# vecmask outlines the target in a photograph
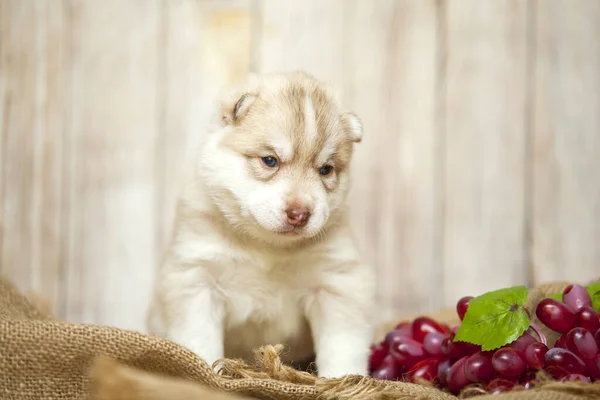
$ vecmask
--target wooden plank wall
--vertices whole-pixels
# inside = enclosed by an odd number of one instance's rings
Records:
[[[385,317],[453,305],[460,296],[516,284],[531,284],[556,279],[586,280],[600,275],[600,91],[600,42],[590,39],[600,37],[600,2],[593,0],[501,0],[488,3],[476,0],[328,0],[283,1],[265,0],[0,0],[0,270],[24,290],[37,292],[51,300],[55,311],[68,320],[109,324],[142,331],[153,275],[168,236],[183,165],[193,157],[215,95],[223,84],[232,83],[249,72],[304,68],[335,85],[348,105],[363,118],[367,137],[357,148],[351,202],[357,235],[366,261],[375,266],[379,277],[379,300]]]

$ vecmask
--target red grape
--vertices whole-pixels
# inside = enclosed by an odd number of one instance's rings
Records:
[[[566,304],[551,298],[545,298],[537,304],[536,314],[540,321],[553,331],[560,333],[567,333],[572,327],[575,320],[575,314]]]
[[[409,323],[401,323],[393,330],[387,333],[384,342],[385,344],[389,345],[395,340],[399,338],[403,338],[405,337],[412,338],[412,325]]]
[[[464,316],[466,313],[470,302],[473,297],[474,296],[465,296],[460,299],[457,303],[456,307],[457,313],[461,321],[463,320]]]
[[[380,366],[371,373],[372,378],[391,380],[396,380],[401,376],[402,370],[400,366],[396,361],[391,355],[387,355],[383,360]]]
[[[560,382],[572,382],[579,381],[587,383],[591,383],[591,379],[589,377],[579,374],[568,374],[570,375],[566,375],[560,379]]]
[[[514,382],[504,379],[500,378],[496,378],[487,385],[485,389],[487,393],[494,394],[498,394],[504,392],[509,391],[515,386]]]
[[[516,340],[495,351],[483,351],[480,345],[454,340],[460,324],[451,329],[448,325],[423,316],[411,321],[403,321],[386,335],[384,341],[374,343],[370,346],[369,363],[370,374],[374,379],[405,380],[417,383],[422,380],[432,382],[435,386],[457,393],[470,384],[476,384],[482,387],[489,393],[494,394],[512,390],[518,384],[526,389],[534,387],[537,374],[542,368],[555,379],[565,382],[587,382],[600,381],[600,313],[592,308],[589,296],[583,286],[571,285],[563,292],[563,302],[549,298],[541,300],[536,307],[536,317],[547,327],[560,335],[550,350],[546,344],[543,332],[534,324]],[[462,322],[466,314],[473,296],[464,296],[457,302],[456,309]]]
[[[403,321],[399,323],[398,324],[394,329],[396,330],[400,330],[409,329],[412,333],[412,323],[409,321]]]
[[[566,348],[578,356],[584,361],[593,358],[598,352],[598,346],[592,334],[583,328],[577,327],[568,332],[565,340]]]
[[[562,334],[564,335],[559,336],[555,342],[554,345],[555,348],[565,348],[566,350],[566,344],[565,342],[566,338],[566,334]]]
[[[527,363],[529,367],[535,370],[542,369],[544,365],[544,357],[548,350],[549,350],[547,346],[540,342],[536,342],[528,345],[524,352],[524,356]]]
[[[444,355],[441,348],[441,344],[444,339],[447,336],[439,332],[429,332],[425,337],[423,341],[423,346],[425,350],[429,355],[439,357]]]
[[[516,350],[508,347],[499,349],[495,352],[492,358],[492,363],[494,370],[504,377],[516,377],[520,375],[525,371],[526,363]]]
[[[419,380],[434,381],[437,377],[437,373],[440,362],[440,358],[427,358],[417,363],[409,370],[407,374],[410,380],[415,383]]]
[[[527,389],[532,389],[535,385],[534,380],[527,380],[523,382],[523,388],[529,390]]]
[[[369,364],[370,370],[374,370],[380,366],[388,352],[387,346],[383,344],[371,345],[370,351]]]
[[[448,357],[453,360],[455,360],[463,356],[461,349],[456,344],[453,340],[454,334],[450,333],[442,342],[441,345],[441,349],[444,355]]]
[[[468,356],[477,352],[481,351],[481,347],[482,346],[471,343],[460,341],[453,341],[453,342],[455,346],[460,352],[461,356]]]
[[[531,370],[526,370],[526,371],[519,379],[519,384],[520,384],[526,389],[530,389],[534,387],[535,385],[537,371]]]
[[[586,370],[586,364],[576,355],[567,349],[557,348],[552,348],[545,354],[545,370],[551,375],[557,379],[569,374],[585,374]]]
[[[431,332],[448,333],[445,326],[437,322],[430,318],[426,317],[419,317],[413,321],[412,326],[412,335],[414,339],[422,343],[426,335]]]
[[[524,382],[536,379],[536,378],[538,371],[533,370],[529,369],[526,369],[525,373],[518,377],[518,382]]]
[[[584,286],[573,284],[566,287],[563,292],[562,301],[574,311],[577,311],[581,308],[585,306],[592,306],[592,301],[590,296]]]
[[[447,386],[447,376],[452,363],[449,359],[446,359],[439,364],[438,369],[437,375],[437,379],[440,385],[443,387]]]
[[[492,364],[492,354],[489,352],[478,352],[468,357],[465,363],[465,374],[468,379],[473,382],[488,382],[494,374],[494,370]]]
[[[588,361],[587,365],[590,377],[597,380],[600,380],[600,354],[597,354],[595,357]]]
[[[451,391],[458,392],[463,388],[471,382],[466,378],[465,371],[465,363],[467,358],[463,357],[454,363],[450,368],[447,375],[447,383],[448,387]]]
[[[585,306],[577,311],[575,318],[574,327],[581,327],[586,329],[592,333],[599,329],[600,329],[600,320],[598,314],[591,306]]]
[[[400,364],[410,368],[417,362],[425,358],[426,354],[421,343],[407,337],[402,337],[394,340],[390,345],[389,352]]]
[[[512,348],[518,352],[518,353],[523,354],[528,345],[534,343],[538,343],[538,341],[530,334],[526,332],[525,333],[513,342],[506,346]]]

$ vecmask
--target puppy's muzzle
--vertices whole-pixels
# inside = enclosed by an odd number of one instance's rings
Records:
[[[286,211],[287,219],[287,223],[292,226],[298,228],[304,227],[307,223],[310,217],[310,213],[308,209],[304,207],[290,206]]]

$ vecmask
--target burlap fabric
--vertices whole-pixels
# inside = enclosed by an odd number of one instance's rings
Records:
[[[256,362],[250,366],[238,360],[224,360],[219,374],[190,351],[167,340],[105,326],[71,324],[54,319],[40,311],[5,280],[0,280],[0,398],[8,400],[43,399],[149,400],[226,399],[231,400],[249,398],[293,400],[300,399],[389,399],[452,400],[457,398],[434,388],[407,383],[382,381],[364,377],[352,376],[341,379],[320,379],[307,373],[294,370],[281,364],[278,355],[280,346],[268,346],[258,350]],[[571,400],[600,399],[600,385],[564,384],[548,383],[534,390],[517,391],[497,396],[479,396],[481,400],[499,399],[504,400]]]

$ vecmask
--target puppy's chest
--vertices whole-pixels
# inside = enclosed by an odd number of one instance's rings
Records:
[[[221,291],[224,296],[227,310],[228,325],[232,326],[254,321],[262,323],[269,321],[293,320],[298,321],[302,319],[306,302],[309,301],[319,283],[319,276],[312,267],[303,268],[296,260],[288,258],[281,258],[263,259],[256,257],[245,257],[232,263],[218,276],[218,284]]]

